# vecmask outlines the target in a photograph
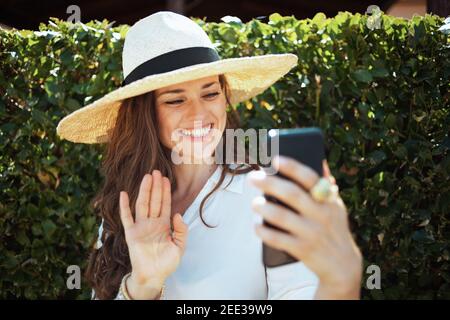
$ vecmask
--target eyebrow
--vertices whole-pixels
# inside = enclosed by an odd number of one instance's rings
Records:
[[[165,94],[172,93],[180,93],[186,91],[182,89],[176,89],[174,90],[166,91],[157,95],[157,98]],[[214,84],[219,83],[218,81],[214,81],[203,85],[201,89],[205,89],[213,85]]]

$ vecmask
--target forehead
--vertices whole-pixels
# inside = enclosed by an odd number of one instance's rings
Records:
[[[214,76],[203,77],[205,78],[196,79],[168,86],[155,90],[156,94],[161,93],[169,90],[178,89],[182,89],[198,87],[201,88],[202,85],[212,82],[216,81],[219,82],[219,75],[212,75]]]

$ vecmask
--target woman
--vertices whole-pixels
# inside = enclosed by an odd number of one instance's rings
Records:
[[[87,143],[109,142],[103,166],[105,183],[93,203],[102,218],[97,248],[91,254],[86,275],[99,299],[358,299],[361,276],[361,255],[350,234],[345,205],[336,193],[332,201],[318,202],[308,192],[320,179],[311,169],[292,159],[282,158],[273,160],[277,170],[293,178],[293,183],[274,176],[267,176],[246,158],[245,164],[217,163],[218,146],[232,144],[226,138],[225,129],[236,129],[239,125],[235,111],[229,106],[248,99],[262,92],[290,70],[298,60],[293,54],[268,55],[221,60],[205,32],[190,19],[172,12],[161,11],[140,20],[127,32],[123,52],[124,85],[88,106],[76,111],[61,121],[57,129],[59,135],[71,141]],[[300,261],[275,268],[266,268],[262,261],[262,242],[288,252]],[[303,215],[264,201],[263,193],[272,194]],[[286,230],[290,234],[265,228],[260,224],[263,218]],[[324,171],[331,184],[336,183],[324,161]]]

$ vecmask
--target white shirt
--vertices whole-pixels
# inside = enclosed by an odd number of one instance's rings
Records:
[[[203,299],[208,300],[225,299],[249,300],[260,299],[313,299],[319,282],[318,277],[301,262],[292,263],[274,268],[265,268],[262,258],[262,240],[255,234],[254,225],[262,222],[262,217],[254,212],[251,207],[251,201],[255,196],[262,195],[262,191],[251,184],[247,180],[247,174],[235,175],[231,184],[226,187],[232,175],[228,173],[220,188],[209,197],[203,208],[203,218],[211,226],[218,226],[211,229],[202,223],[199,213],[199,207],[202,200],[218,181],[223,167],[219,165],[192,203],[183,215],[183,221],[189,225],[188,236],[185,251],[175,272],[166,279],[164,299],[171,300],[185,299],[190,300]],[[101,246],[100,236],[102,231],[102,224],[99,230],[99,238],[97,246]]]

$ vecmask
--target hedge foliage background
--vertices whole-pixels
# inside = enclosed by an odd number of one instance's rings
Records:
[[[381,290],[363,290],[364,299],[409,299],[450,298],[449,238],[450,174],[449,106],[450,58],[448,36],[437,30],[443,23],[443,18],[428,15],[407,20],[378,14],[381,23],[377,29],[374,17],[344,12],[331,19],[319,13],[312,19],[303,20],[272,14],[268,25],[256,19],[249,22],[210,23],[195,18],[217,45],[221,58],[289,52],[299,55],[299,65],[263,94],[237,106],[246,128],[288,127],[317,125],[323,128],[326,133],[329,163],[351,215],[352,229],[365,258],[365,265],[376,264],[381,268]],[[128,25],[112,27],[108,21],[74,24],[52,19],[46,24],[41,24],[38,31],[0,31],[0,175],[0,298],[90,298],[90,289],[83,282],[81,291],[66,289],[67,267],[74,264],[84,269],[88,251],[96,237],[99,220],[87,206],[102,180],[98,170],[103,146],[74,144],[58,138],[55,133],[56,125],[62,117],[109,92],[121,84],[121,50]]]

